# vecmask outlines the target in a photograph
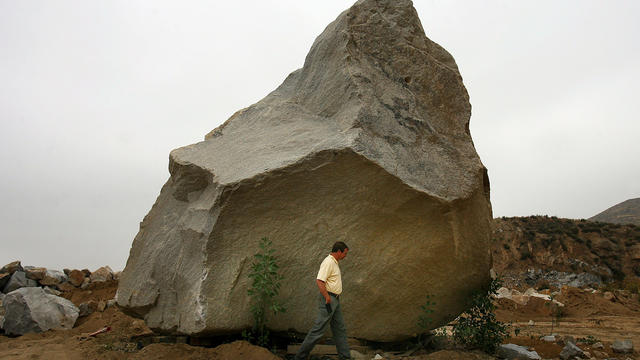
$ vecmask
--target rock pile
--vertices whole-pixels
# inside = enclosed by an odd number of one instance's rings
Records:
[[[604,350],[604,345],[600,342],[592,344],[593,354],[597,356],[593,358],[590,353],[584,350],[578,345],[572,336],[566,336],[554,342],[563,347],[558,356],[562,360],[575,359],[617,359],[609,356]],[[497,354],[499,358],[508,360],[527,359],[542,359],[537,353],[525,347],[510,343],[500,345]],[[630,354],[634,352],[633,342],[628,339],[623,340],[617,340],[612,344],[611,348],[614,353],[623,354]]]
[[[336,18],[314,42],[302,68],[291,73],[280,86],[261,101],[236,113],[201,142],[171,151],[169,163],[170,176],[135,239],[115,298],[128,314],[144,318],[148,326],[159,331],[194,335],[238,332],[251,326],[248,273],[261,237],[268,236],[274,243],[285,280],[280,292],[288,311],[268,321],[273,330],[307,332],[313,322],[317,288],[314,281],[318,266],[336,240],[344,240],[350,247],[350,257],[342,264],[345,316],[352,337],[378,341],[392,341],[410,338],[420,331],[417,321],[427,293],[437,299],[432,326],[444,325],[464,310],[468,296],[489,281],[491,212],[488,175],[474,148],[469,129],[471,105],[455,60],[445,49],[428,39],[410,0],[360,0]]]
[[[107,266],[100,268],[92,273],[88,270],[72,270],[66,269],[62,271],[30,266],[22,266],[20,261],[15,261],[0,268],[0,329],[11,335],[20,335],[30,332],[39,332],[51,329],[67,329],[71,328],[80,314],[80,310],[69,301],[59,296],[62,292],[80,288],[85,289],[91,284],[113,280],[119,278],[119,273],[114,274],[112,270]],[[100,309],[100,304],[96,304],[93,309]],[[102,310],[108,305],[104,303]]]

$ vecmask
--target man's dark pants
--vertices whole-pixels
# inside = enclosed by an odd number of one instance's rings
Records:
[[[328,324],[330,326],[333,334],[333,338],[340,358],[345,359],[350,359],[350,354],[349,347],[347,343],[346,329],[341,309],[339,296],[331,294],[330,313],[326,306],[326,301],[323,295],[319,293],[318,306],[318,316],[312,328],[307,335],[294,359],[301,360],[306,359],[315,345],[323,336]]]

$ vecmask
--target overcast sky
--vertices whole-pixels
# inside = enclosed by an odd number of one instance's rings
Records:
[[[26,265],[94,269],[105,264],[116,270],[123,269],[140,222],[150,209],[168,176],[168,155],[171,149],[197,142],[236,111],[254,103],[276,88],[289,73],[300,67],[315,37],[353,1],[135,1],[50,1],[0,0],[0,266],[18,258]],[[476,148],[490,175],[494,216],[552,215],[569,218],[588,218],[622,201],[640,196],[640,122],[638,116],[640,85],[640,1],[487,1],[415,0],[415,4],[427,36],[447,49],[456,60],[471,98],[473,110],[470,127]]]

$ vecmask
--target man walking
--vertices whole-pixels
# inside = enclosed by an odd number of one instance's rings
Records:
[[[340,359],[350,359],[350,351],[347,343],[346,330],[340,304],[340,295],[342,292],[342,287],[341,274],[338,262],[345,258],[349,249],[344,242],[339,241],[334,244],[331,252],[322,262],[317,276],[316,283],[319,289],[318,308],[318,316],[312,328],[307,335],[294,359],[301,360],[305,360],[315,345],[322,337],[326,329],[327,325],[331,326],[334,340]]]

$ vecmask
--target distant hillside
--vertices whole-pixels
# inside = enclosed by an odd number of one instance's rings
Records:
[[[640,275],[640,226],[624,225],[583,220],[575,220],[544,216],[530,216],[526,217],[498,218],[493,221],[492,251],[494,270],[499,274],[521,279],[533,271],[548,273],[553,271],[578,274],[585,273],[596,275],[604,281],[628,279],[638,279]]]
[[[640,226],[640,198],[636,198],[625,201],[614,206],[590,218],[589,220],[596,221],[620,224],[634,224]]]

